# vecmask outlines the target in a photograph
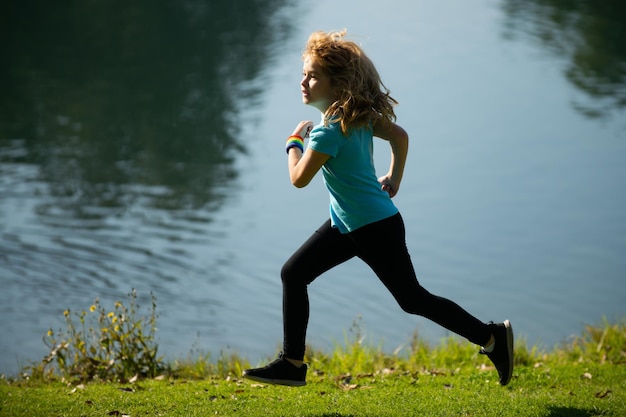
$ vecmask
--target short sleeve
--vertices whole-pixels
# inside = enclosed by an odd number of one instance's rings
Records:
[[[308,146],[312,149],[318,152],[323,153],[332,157],[336,157],[342,144],[345,139],[342,135],[337,132],[334,126],[326,127],[322,123],[313,129],[310,133]]]

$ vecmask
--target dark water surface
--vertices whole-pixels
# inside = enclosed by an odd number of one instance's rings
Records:
[[[586,325],[626,314],[626,163],[626,7],[619,2],[481,1],[472,3],[421,1],[368,2],[198,1],[179,2],[123,2],[60,4],[13,2],[0,15],[0,87],[0,352],[0,372],[12,372],[47,353],[41,339],[46,330],[63,326],[63,311],[87,309],[96,297],[110,306],[135,287],[147,307],[151,291],[157,296],[160,349],[170,357],[185,357],[193,347],[216,352],[232,349],[254,360],[273,353],[281,341],[280,267],[290,254],[327,217],[327,196],[319,178],[302,191],[289,186],[282,142],[299,120],[320,118],[315,111],[300,104],[300,51],[310,31],[346,28],[376,62],[385,83],[400,102],[397,121],[411,134],[411,149],[402,189],[395,200],[407,223],[407,242],[422,283],[433,292],[452,298],[484,320],[510,319],[527,342],[551,345],[565,340]],[[370,340],[392,350],[408,341],[415,330],[434,343],[446,333],[423,319],[404,315],[366,267],[353,260],[320,278],[311,287],[310,345],[331,348],[359,316]],[[390,154],[384,143],[377,143],[377,167],[385,171]]]

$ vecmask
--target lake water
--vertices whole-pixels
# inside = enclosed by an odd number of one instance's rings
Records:
[[[395,201],[405,218],[408,246],[422,284],[432,292],[451,298],[484,321],[510,319],[518,336],[548,348],[582,331],[584,325],[623,317],[626,312],[626,109],[626,17],[621,2],[603,2],[607,9],[540,1],[375,1],[258,2],[196,1],[156,7],[150,1],[104,5],[38,6],[36,10],[23,3],[12,6],[2,47],[0,118],[0,373],[11,373],[46,354],[43,333],[64,326],[63,310],[86,310],[97,296],[109,308],[135,287],[145,307],[152,291],[157,297],[159,347],[170,358],[184,358],[193,350],[238,352],[254,362],[276,353],[282,339],[280,268],[288,257],[327,216],[327,194],[319,177],[303,190],[290,186],[283,147],[285,138],[301,119],[319,120],[319,115],[300,101],[301,49],[311,31],[347,28],[377,65],[384,82],[398,101],[398,123],[410,133],[411,146],[403,183]],[[369,341],[391,351],[409,342],[414,332],[434,344],[448,333],[424,319],[403,313],[373,274],[356,259],[329,272],[310,286],[311,310],[309,345],[330,350],[358,320]],[[376,142],[376,164],[382,172],[390,160],[387,146]]]

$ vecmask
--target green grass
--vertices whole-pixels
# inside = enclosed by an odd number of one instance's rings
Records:
[[[250,364],[238,357],[221,355],[212,363],[207,355],[171,364],[167,374],[154,379],[139,379],[133,382],[69,382],[60,377],[34,375],[0,381],[0,416],[205,416],[314,416],[319,417],[342,416],[544,416],[557,417],[626,416],[626,321],[589,328],[570,343],[547,352],[526,348],[523,341],[516,343],[516,365],[512,382],[504,388],[498,384],[496,372],[473,345],[451,338],[432,348],[416,338],[406,350],[397,354],[387,354],[378,348],[361,343],[360,336],[336,346],[333,352],[313,351],[306,357],[310,367],[307,387],[293,388],[257,384],[240,378],[240,370]]]

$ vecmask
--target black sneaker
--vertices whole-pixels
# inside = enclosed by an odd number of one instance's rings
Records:
[[[512,327],[508,319],[501,323],[495,324],[491,321],[488,324],[495,339],[495,346],[493,352],[486,352],[482,348],[480,353],[488,356],[495,366],[499,376],[499,381],[502,386],[508,385],[512,376],[514,361],[514,353],[513,351],[514,339]]]
[[[284,358],[284,354],[282,352],[277,359],[268,365],[262,368],[248,369],[243,372],[243,377],[257,382],[299,387],[306,385],[306,379],[307,365],[303,364],[300,368],[296,366]]]

